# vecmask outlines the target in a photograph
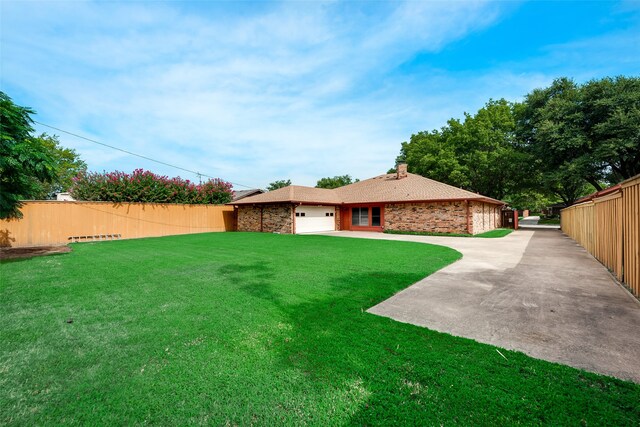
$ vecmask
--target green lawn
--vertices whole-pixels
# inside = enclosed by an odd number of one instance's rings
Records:
[[[365,313],[366,309],[461,256],[449,248],[414,243],[328,237],[240,233],[219,233],[136,240],[75,244],[70,254],[1,263],[0,425],[120,425],[143,424],[172,425],[202,424],[223,425],[366,425],[507,424],[636,425],[640,419],[640,386],[530,358],[520,353],[501,350],[507,361],[493,347]]]
[[[538,222],[538,224],[543,225],[560,225],[560,219],[558,218],[544,218],[542,216]]]
[[[513,229],[498,228],[490,231],[474,235],[465,233],[440,233],[430,232],[408,231],[389,230],[385,230],[384,233],[389,234],[417,235],[432,236],[459,237],[489,238],[498,238],[503,237],[513,232]]]

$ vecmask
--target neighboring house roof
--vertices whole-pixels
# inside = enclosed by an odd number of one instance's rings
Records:
[[[243,190],[235,191],[234,194],[233,201],[235,201],[248,197],[264,193],[264,190],[258,189],[251,189],[247,190]]]
[[[231,202],[231,204],[257,204],[280,203],[288,202],[293,203],[307,203],[337,205],[343,203],[338,197],[334,190],[301,186],[291,185],[276,190],[243,199],[239,202]]]
[[[574,201],[573,204],[577,204],[587,202],[600,197],[619,191],[622,183],[615,185],[580,198]]]
[[[441,201],[474,200],[501,205],[505,204],[504,202],[484,196],[414,174],[408,173],[405,177],[398,179],[396,174],[386,174],[334,189],[324,189],[300,186],[290,186],[255,196],[245,198],[239,202],[231,202],[231,204],[304,203],[323,204],[332,205],[366,203],[377,203]]]

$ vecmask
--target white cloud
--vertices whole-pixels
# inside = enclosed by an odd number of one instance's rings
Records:
[[[322,177],[347,173],[362,179],[387,171],[399,150],[399,144],[414,132],[440,126],[449,118],[480,107],[490,97],[518,97],[551,79],[543,72],[505,69],[489,70],[477,75],[436,71],[425,77],[397,74],[394,69],[421,52],[438,52],[450,43],[487,28],[500,19],[504,4],[480,2],[404,2],[394,3],[263,3],[254,11],[247,5],[237,5],[244,13],[232,13],[235,3],[198,3],[196,9],[182,8],[182,3],[2,2],[2,85],[20,94],[25,103],[38,111],[37,119],[159,160],[252,186],[265,186],[274,179],[291,178],[295,183],[312,185]],[[142,160],[99,149],[90,143],[62,135],[63,144],[77,148],[95,171],[144,167],[167,175],[186,174]]]

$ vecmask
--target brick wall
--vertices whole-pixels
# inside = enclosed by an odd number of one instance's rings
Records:
[[[238,231],[271,232],[276,232],[289,234],[292,233],[292,212],[293,206],[286,204],[276,204],[274,205],[250,206],[241,205],[238,207],[237,226]]]
[[[293,233],[293,205],[284,205],[265,205],[263,208],[263,232],[275,232],[289,234]]]
[[[440,233],[467,233],[467,209],[465,201],[454,202],[418,203],[386,204],[384,214],[385,229],[389,230],[433,232]]]
[[[492,204],[477,202],[471,202],[470,210],[472,213],[472,234],[477,234],[489,231],[499,227],[500,223],[500,207]]]
[[[238,206],[237,219],[237,231],[252,231],[257,232],[261,231],[260,225],[261,219],[260,207],[240,205]]]

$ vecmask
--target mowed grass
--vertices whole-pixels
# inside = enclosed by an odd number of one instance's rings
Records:
[[[560,219],[558,218],[542,218],[542,216],[538,222],[539,225],[560,225]]]
[[[500,238],[506,236],[510,234],[514,231],[513,229],[499,228],[497,229],[491,230],[486,232],[475,235],[472,237],[481,238]]]
[[[218,233],[73,245],[73,253],[2,263],[1,270],[0,425],[176,425],[199,424],[224,425],[333,425],[538,424],[633,425],[640,421],[640,386],[527,357],[520,353],[501,350],[504,358],[493,347],[365,313],[368,308],[460,257],[459,253],[443,247],[413,243],[325,237],[238,233]]]
[[[513,229],[498,228],[496,229],[474,235],[470,234],[454,233],[441,233],[431,232],[409,231],[385,230],[384,233],[391,234],[417,235],[430,236],[460,237],[487,238],[500,238],[505,236],[513,232]]]

